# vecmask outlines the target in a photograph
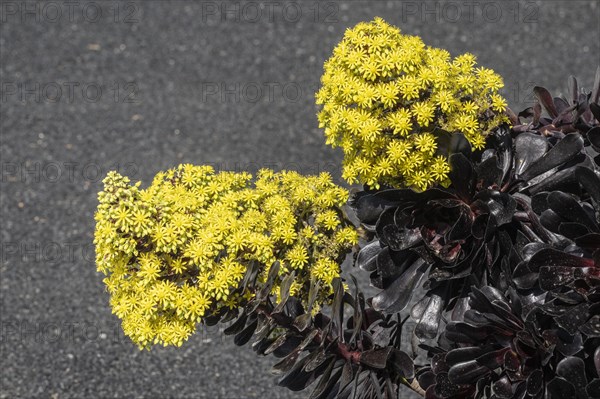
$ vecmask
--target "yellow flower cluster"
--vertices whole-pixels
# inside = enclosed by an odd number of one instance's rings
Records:
[[[503,85],[502,78],[492,70],[476,66],[475,56],[467,53],[452,59],[446,50],[426,46],[419,37],[401,34],[399,29],[388,24],[379,17],[369,23],[360,23],[352,29],[347,30],[343,39],[336,47],[332,57],[325,63],[321,89],[316,95],[317,103],[323,106],[318,116],[320,124],[324,128],[328,145],[342,146],[344,153],[343,177],[351,183],[359,182],[377,188],[382,184],[398,187],[408,186],[422,191],[437,182],[445,184],[449,170],[446,158],[437,152],[437,133],[440,129],[453,133],[462,132],[476,150],[484,147],[486,134],[508,118],[503,114],[507,103],[497,92]]]
[[[128,178],[111,171],[104,181],[104,191],[99,193],[99,205],[95,217],[96,222],[95,239],[97,269],[107,275],[104,281],[110,294],[113,311],[122,321],[124,332],[141,347],[148,347],[152,344],[181,345],[205,317],[224,309],[242,306],[256,293],[250,288],[243,290],[240,284],[251,262],[260,265],[258,282],[264,282],[272,264],[278,260],[281,266],[272,294],[277,294],[282,279],[294,271],[292,294],[305,300],[311,280],[318,280],[324,289],[319,300],[324,302],[332,291],[331,281],[340,274],[339,262],[358,241],[357,232],[343,218],[340,209],[348,200],[348,192],[332,183],[329,174],[305,177],[293,172],[260,171],[254,183],[249,173],[216,172],[209,166],[181,165],[174,169],[157,174],[150,187],[141,190],[139,182],[132,186]]]

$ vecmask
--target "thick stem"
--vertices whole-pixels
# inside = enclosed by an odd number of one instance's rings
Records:
[[[420,386],[416,378],[408,385],[414,392],[415,392],[420,395],[420,396],[425,397],[426,392]]]

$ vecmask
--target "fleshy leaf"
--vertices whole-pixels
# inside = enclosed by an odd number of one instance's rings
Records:
[[[376,269],[376,262],[377,256],[381,250],[381,246],[378,240],[374,240],[362,248],[357,257],[356,264],[358,266],[363,270],[368,271],[372,271]]]
[[[537,98],[540,103],[548,113],[551,118],[555,118],[558,114],[558,113],[554,105],[553,99],[550,93],[544,88],[536,85],[533,89],[534,94]]]
[[[565,358],[558,363],[556,370],[556,374],[572,384],[580,397],[585,397],[585,391],[587,383],[585,372],[585,365],[583,360],[578,357],[571,356]]]
[[[600,315],[595,315],[588,320],[585,324],[580,327],[580,331],[590,338],[600,338]]]
[[[242,331],[246,324],[247,316],[248,315],[244,312],[243,312],[234,323],[224,330],[223,333],[226,335],[232,335],[237,334]]]
[[[361,363],[369,367],[377,369],[384,369],[390,356],[392,349],[391,347],[384,347],[386,348],[374,349],[368,350],[361,353],[360,360]]]
[[[549,194],[547,200],[549,205],[552,210],[564,219],[585,225],[590,229],[594,231],[597,227],[597,224],[590,217],[573,196],[559,191],[556,191]]]
[[[394,313],[399,312],[406,307],[415,288],[423,277],[428,266],[424,261],[419,259],[412,264],[406,271],[390,284],[390,286],[372,298],[372,306],[377,310],[383,311],[386,313]]]
[[[234,339],[234,343],[239,346],[242,346],[246,344],[251,338],[255,331],[258,324],[258,320],[254,320],[254,321],[247,325],[242,331],[235,335]]]
[[[547,385],[547,390],[550,395],[550,399],[555,399],[576,398],[576,391],[574,386],[569,382],[563,378],[555,377]]]
[[[581,267],[588,267],[593,266],[593,260],[582,258],[551,248],[547,248],[541,250],[530,258],[529,265],[532,271],[539,271],[540,267],[545,266],[558,266]]]
[[[528,180],[565,163],[580,153],[583,148],[583,139],[579,134],[573,133],[566,136],[540,158],[535,161],[527,168],[523,172],[520,177],[525,180]]]
[[[428,304],[421,318],[415,328],[415,335],[421,339],[431,339],[436,337],[439,327],[440,319],[444,304],[444,300],[440,295],[432,294]]]
[[[391,365],[396,372],[400,375],[407,379],[411,379],[414,378],[414,365],[413,361],[409,355],[403,351],[396,349],[394,349],[391,355]]]
[[[457,364],[451,367],[448,373],[448,379],[455,384],[461,385],[462,384],[469,384],[473,383],[490,372],[491,371],[487,367],[480,364],[475,360],[471,360],[466,362]]]
[[[578,179],[581,184],[586,190],[598,205],[600,205],[600,177],[590,169],[583,167],[576,167],[576,175]]]
[[[547,140],[540,135],[531,133],[522,133],[517,136],[515,140],[515,173],[520,176],[530,165],[542,157],[547,151],[548,147]]]
[[[332,372],[335,364],[335,359],[332,359],[323,373],[319,382],[315,388],[310,394],[309,399],[318,399],[327,398],[335,384],[338,380],[341,373],[341,370],[332,376]]]

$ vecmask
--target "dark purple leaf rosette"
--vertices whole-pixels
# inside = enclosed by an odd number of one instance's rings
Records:
[[[576,168],[589,166],[589,157],[584,154],[584,138],[578,133],[571,133],[552,145],[545,136],[528,132],[512,137],[508,128],[500,128],[489,141],[489,146],[484,152],[472,152],[464,139],[469,157],[461,152],[451,154],[449,159],[452,169],[450,176],[451,184],[448,188],[438,187],[418,193],[410,189],[396,189],[373,192],[366,191],[357,195],[353,204],[365,228],[375,233],[378,240],[367,245],[357,257],[359,267],[371,272],[372,285],[384,290],[372,299],[373,308],[388,313],[396,313],[404,309],[416,287],[421,286],[427,291],[411,310],[411,314],[417,321],[416,333],[419,338],[433,338],[437,335],[442,314],[448,311],[450,320],[459,320],[467,309],[467,298],[471,285],[485,285],[489,281],[506,281],[512,274],[511,259],[520,257],[519,246],[547,241],[563,247],[568,243],[566,239],[546,229],[532,209],[531,200],[532,194],[576,185],[571,174]]]
[[[536,105],[517,114],[508,111],[513,127],[502,126],[490,135],[484,151],[472,151],[464,137],[455,135],[437,150],[448,157],[451,167],[449,187],[436,186],[423,192],[406,189],[366,189],[355,195],[351,203],[362,226],[373,239],[364,246],[356,258],[356,264],[370,273],[372,285],[381,290],[370,302],[374,310],[391,315],[406,312],[417,323],[413,333],[422,342],[437,338],[436,345],[422,344],[432,362],[426,366],[416,365],[417,379],[429,398],[600,398],[600,122],[600,67],[591,93],[580,90],[574,77],[569,80],[568,97],[552,97],[545,88],[535,87]]]
[[[429,348],[432,364],[419,369],[417,377],[426,391],[426,398],[436,399],[444,398],[597,398],[600,393],[597,386],[600,382],[597,358],[599,340],[578,332],[563,330],[563,325],[545,312],[542,298],[531,295],[522,295],[512,287],[505,293],[489,285],[479,288],[473,288],[469,296],[470,309],[465,313],[463,321],[448,323],[437,348]],[[583,318],[583,311],[576,311],[571,319]]]

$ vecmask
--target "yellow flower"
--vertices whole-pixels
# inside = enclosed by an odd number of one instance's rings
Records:
[[[416,119],[418,124],[426,128],[434,119],[434,115],[435,109],[433,105],[428,102],[418,102],[413,104],[411,110],[413,115]]]
[[[164,306],[170,304],[175,299],[176,295],[176,288],[174,284],[170,282],[166,281],[160,281],[155,284],[151,287],[149,294],[157,303]]]
[[[373,118],[369,118],[369,119],[361,124],[360,132],[363,137],[365,141],[369,141],[372,142],[376,140],[381,131],[381,126],[378,120]]]
[[[394,133],[403,136],[407,136],[412,129],[411,115],[409,111],[405,109],[401,109],[397,111],[389,114],[387,118],[388,122]]]
[[[471,116],[467,114],[460,114],[454,121],[453,125],[454,129],[455,129],[468,135],[475,134],[479,126],[478,121]],[[471,141],[473,140],[471,137]]]
[[[176,258],[171,261],[170,266],[173,271],[178,274],[182,274],[187,268],[187,264],[186,263],[183,259],[179,258]]]
[[[393,141],[388,144],[387,151],[389,158],[393,163],[398,164],[403,163],[406,159],[408,155],[412,148],[412,144],[407,141]]]
[[[334,230],[338,226],[340,222],[338,217],[335,211],[330,210],[324,212],[317,215],[315,220],[316,224],[324,227],[328,230]]]
[[[371,56],[363,62],[359,67],[359,71],[365,79],[371,80],[375,80],[379,75],[381,71],[381,68],[375,56]]]
[[[447,178],[450,171],[450,167],[446,159],[440,156],[441,157],[436,157],[430,169],[432,178],[439,182],[443,181]]]
[[[128,232],[133,222],[133,218],[129,209],[125,204],[121,204],[115,212],[116,226],[125,232]]]
[[[433,155],[437,147],[437,143],[434,136],[429,133],[419,134],[414,136],[414,144],[417,149],[423,153],[429,155]]]
[[[426,190],[430,186],[433,181],[432,177],[427,172],[421,171],[416,171],[410,175],[409,178],[410,185],[420,190]]]
[[[152,223],[149,219],[150,215],[145,209],[138,208],[133,212],[132,223],[132,227],[135,232],[140,233],[144,233],[148,231],[152,227]]]
[[[471,144],[473,145],[474,149],[480,150],[484,148],[485,146],[485,139],[479,136],[475,136],[471,138]]]
[[[466,114],[476,114],[479,108],[479,106],[472,101],[466,101],[461,103],[461,110]]]
[[[492,109],[498,112],[502,112],[506,110],[507,105],[506,100],[502,97],[496,94],[491,95],[492,103]]]
[[[138,275],[143,279],[147,281],[154,281],[160,276],[161,272],[161,263],[159,258],[155,254],[151,253],[144,253],[140,255],[139,260],[140,269]]]
[[[457,100],[452,92],[448,90],[441,90],[436,93],[435,99],[435,104],[444,112],[451,112],[456,106]]]
[[[328,285],[332,283],[333,279],[339,275],[338,272],[339,266],[333,261],[329,259],[318,259],[311,268],[311,273],[314,277]]]
[[[230,250],[234,253],[244,250],[247,243],[247,239],[248,231],[237,229],[230,234],[228,238],[229,242],[229,246]]]
[[[335,239],[338,244],[345,246],[352,246],[358,244],[358,234],[355,228],[349,227],[344,228],[340,229],[336,232]]]
[[[308,254],[306,248],[302,245],[295,245],[286,255],[286,257],[293,269],[301,269],[304,265],[308,263]]]
[[[375,167],[375,173],[377,176],[392,175],[394,171],[394,167],[392,162],[389,157],[386,157],[382,156],[379,161]]]
[[[398,90],[397,85],[393,83],[384,83],[378,86],[378,92],[382,102],[385,107],[391,108],[397,103],[398,99]]]

